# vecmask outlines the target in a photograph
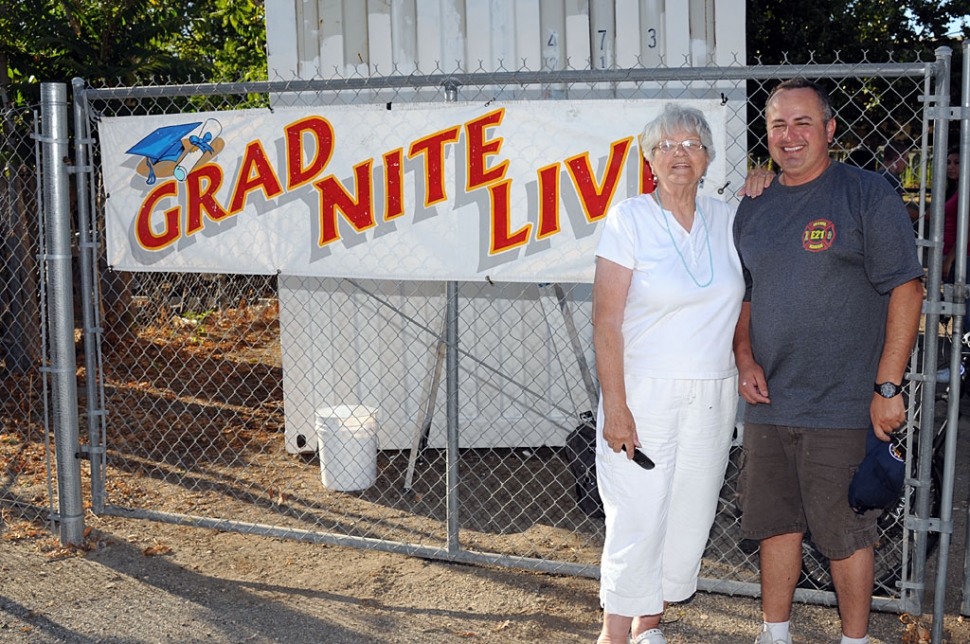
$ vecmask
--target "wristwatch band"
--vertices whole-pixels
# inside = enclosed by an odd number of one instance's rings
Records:
[[[874,392],[885,398],[892,398],[900,394],[903,390],[902,385],[886,381],[882,383],[874,383]]]

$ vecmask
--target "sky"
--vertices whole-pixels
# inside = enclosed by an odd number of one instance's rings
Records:
[[[961,32],[962,28],[962,25],[970,21],[970,17],[964,17],[964,18],[952,21],[947,27],[947,35],[955,35]]]

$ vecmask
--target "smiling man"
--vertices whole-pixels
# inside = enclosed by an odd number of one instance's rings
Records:
[[[820,85],[803,79],[793,79],[776,86],[765,103],[769,151],[781,173],[757,200],[743,199],[734,226],[735,243],[741,256],[747,288],[734,342],[741,396],[749,403],[745,416],[744,463],[741,478],[742,538],[759,539],[764,626],[755,644],[790,644],[789,622],[792,601],[801,565],[801,540],[808,530],[820,552],[829,557],[842,620],[842,644],[866,644],[873,579],[873,550],[878,512],[853,513],[846,496],[852,472],[863,459],[869,424],[883,441],[907,419],[901,393],[904,373],[918,328],[923,289],[911,224],[903,203],[882,176],[831,160],[828,149],[837,128],[829,97]]]

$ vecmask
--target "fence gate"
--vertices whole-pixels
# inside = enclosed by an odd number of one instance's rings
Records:
[[[81,435],[91,462],[92,502],[95,512],[476,563],[494,564],[596,577],[603,536],[603,522],[579,508],[566,438],[596,402],[588,284],[447,283],[165,272],[121,273],[104,263],[104,195],[97,135],[102,119],[115,116],[170,115],[243,109],[272,110],[274,105],[325,107],[352,102],[372,103],[611,98],[719,99],[745,134],[727,142],[731,167],[723,198],[734,203],[748,164],[768,159],[762,113],[766,93],[780,80],[798,75],[819,80],[831,88],[839,122],[833,153],[840,158],[868,150],[873,168],[878,157],[873,132],[904,141],[910,149],[905,198],[918,208],[921,244],[929,266],[940,266],[939,231],[925,223],[931,204],[941,209],[942,169],[929,140],[933,106],[947,107],[948,53],[931,63],[615,70],[465,74],[212,85],[91,88],[75,83],[79,225],[86,403]],[[935,407],[940,282],[930,271],[927,334],[914,358],[909,394],[908,453],[912,477],[900,507],[885,516],[877,558],[875,605],[884,610],[920,612],[931,517],[940,483],[922,458],[940,426],[925,406]],[[702,589],[757,595],[757,545],[740,541],[734,495],[737,473],[736,445],[702,570]],[[397,428],[371,459],[358,460],[362,448],[347,437],[346,452],[321,463],[315,448],[318,427],[328,427],[318,407],[344,403],[378,409],[378,424]],[[826,562],[816,558],[809,542],[797,600],[835,604]],[[320,480],[366,480],[365,490],[341,490]],[[359,410],[348,412],[366,426],[371,414]]]

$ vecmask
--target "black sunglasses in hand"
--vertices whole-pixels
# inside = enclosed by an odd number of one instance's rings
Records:
[[[645,470],[649,470],[655,468],[655,463],[648,456],[638,449],[634,447],[633,461]],[[621,446],[621,451],[625,451],[625,444]]]

